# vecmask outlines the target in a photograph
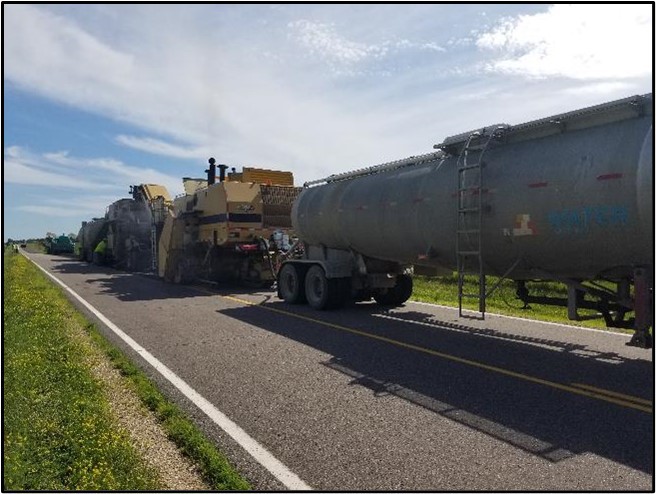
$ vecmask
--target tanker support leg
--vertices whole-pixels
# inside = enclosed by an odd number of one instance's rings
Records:
[[[653,337],[650,333],[650,327],[653,326],[652,299],[652,289],[650,286],[647,270],[643,268],[637,268],[634,272],[634,300],[635,320],[634,325],[635,333],[627,345],[645,348],[652,348],[653,342]]]

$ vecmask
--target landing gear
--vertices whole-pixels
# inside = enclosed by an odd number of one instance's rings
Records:
[[[653,347],[653,338],[651,334],[647,331],[640,331],[636,330],[630,341],[625,344],[628,346],[634,346],[640,348],[649,349]]]
[[[524,281],[517,281],[517,297],[524,302],[524,309],[531,303],[567,307],[569,319],[580,320],[577,310],[582,309],[596,310],[603,317],[607,327],[612,328],[634,329],[635,333],[627,345],[648,349],[653,347],[653,336],[650,331],[653,325],[653,279],[650,275],[649,269],[643,267],[633,268],[633,277],[627,276],[616,281],[617,285],[616,291],[592,282],[585,285],[581,280],[569,279],[557,279],[568,285],[568,298],[530,295]],[[636,317],[626,318],[627,314],[633,310]],[[633,295],[631,295],[631,285],[633,285]],[[592,300],[586,298],[586,294],[590,296]]]
[[[652,310],[653,302],[653,290],[650,286],[647,270],[638,267],[634,272],[634,300],[635,320],[634,325],[635,333],[627,345],[647,349],[653,347],[653,337],[649,331],[651,326],[653,326],[653,314]]]

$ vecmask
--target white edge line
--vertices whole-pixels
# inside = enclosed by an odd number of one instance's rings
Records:
[[[601,334],[621,336],[629,338],[633,335],[630,334],[608,330],[591,328],[548,321],[544,321],[536,319],[532,319],[493,313],[485,313],[495,317],[514,320],[555,326],[567,329],[578,330],[582,330],[596,332]],[[408,303],[435,307],[457,311],[457,307],[453,307],[425,302],[408,300]],[[475,314],[475,311],[466,311]]]
[[[290,490],[313,490],[287,467],[270,453],[267,449],[250,436],[238,425],[230,419],[150,353],[124,332],[106,317],[64,283],[30,258],[25,256],[50,278],[65,289],[154,368],[202,411],[277,479]]]

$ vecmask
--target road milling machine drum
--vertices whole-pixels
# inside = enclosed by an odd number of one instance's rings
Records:
[[[214,159],[210,158],[207,179],[184,178],[185,195],[175,198],[173,209],[168,212],[159,243],[159,276],[176,283],[186,283],[194,280],[243,282],[252,286],[270,286],[275,280],[280,256],[289,249],[291,232],[291,206],[302,188],[294,186],[292,172],[244,167],[242,172],[237,173],[233,167],[231,173],[226,173],[227,165],[217,165]]]

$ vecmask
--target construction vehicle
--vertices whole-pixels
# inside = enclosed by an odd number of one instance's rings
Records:
[[[458,273],[459,314],[463,315],[463,299],[478,301],[478,317],[485,317],[486,299],[500,285],[487,286],[488,274],[517,281],[517,296],[525,302],[567,305],[570,318],[576,318],[579,307],[599,310],[608,326],[635,329],[631,345],[646,347],[652,346],[654,266],[653,179],[653,95],[635,96],[518,125],[496,124],[448,137],[433,152],[306,183],[292,210],[292,226],[301,240],[302,252],[282,263],[278,276],[278,296],[290,303],[307,303],[315,309],[338,307],[348,296],[357,300],[375,299],[382,306],[399,306],[412,294],[412,273]],[[567,284],[569,296],[563,300],[532,296],[525,285],[527,280],[554,280]]]
[[[160,185],[152,184],[131,185],[130,190],[131,198],[120,199],[109,205],[106,216],[107,222],[107,231],[106,236],[107,242],[106,263],[115,268],[127,271],[138,272],[147,272],[156,270],[157,249],[156,249],[166,215],[166,211],[172,207],[172,201],[166,188]]]
[[[207,179],[183,178],[185,194],[174,199],[172,209],[168,211],[159,242],[158,267],[159,276],[170,282],[184,283],[200,280],[215,282],[238,282],[260,287],[269,286],[275,281],[280,254],[288,250],[290,246],[291,226],[290,207],[302,188],[294,186],[292,172],[245,167],[238,173],[233,167],[231,173],[226,173],[228,165],[218,164],[210,157]],[[220,172],[217,181],[217,166]]]
[[[95,248],[101,240],[106,239],[105,264],[122,270],[140,272],[156,271],[157,247],[167,210],[172,207],[172,201],[166,188],[156,184],[131,185],[129,192],[131,197],[117,200],[108,206],[104,217],[82,222],[82,226],[78,234],[79,245],[78,254],[80,259],[91,263]]]
[[[93,256],[93,252],[98,243],[106,236],[107,228],[107,222],[105,217],[101,217],[97,218],[94,218],[90,221],[83,221],[77,236],[76,248],[78,259],[88,262],[92,262]]]
[[[58,237],[51,233],[47,233],[44,243],[46,250],[48,254],[74,253],[75,244],[69,236],[63,234]]]

